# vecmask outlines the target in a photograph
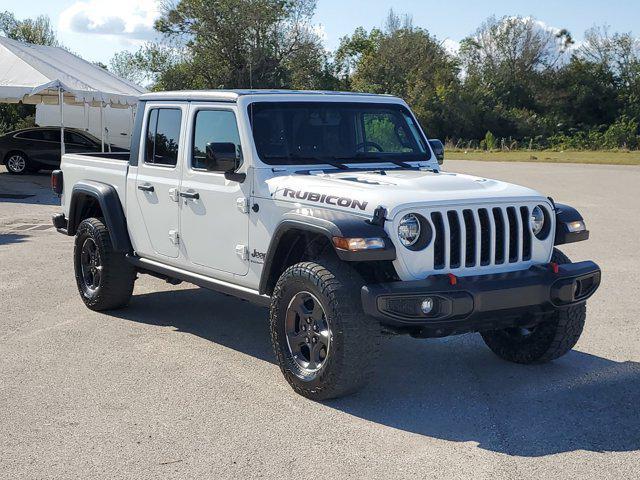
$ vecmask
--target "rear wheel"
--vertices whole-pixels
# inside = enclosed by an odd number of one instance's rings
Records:
[[[281,276],[276,285],[271,303],[270,324],[272,343],[280,368],[286,379],[296,392],[310,399],[321,400],[343,396],[354,392],[366,384],[375,367],[378,351],[379,325],[363,314],[359,299],[359,288],[363,283],[350,268],[337,262],[321,261],[317,262],[303,262],[289,267]]]
[[[101,219],[95,218],[89,218],[81,221],[76,234],[74,252],[74,264],[77,286],[82,299],[89,309],[98,311],[118,308],[127,304],[131,298],[136,274],[134,267],[128,262],[122,253],[114,252],[108,230]]]
[[[509,328],[484,332],[481,333],[483,339],[489,348],[499,357],[512,362],[521,364],[544,363],[560,357],[569,352],[576,344],[582,332],[586,317],[586,302],[566,308],[556,310],[542,322],[529,328]],[[572,263],[559,249],[554,249],[551,261],[559,264]]]
[[[21,152],[12,152],[7,155],[5,162],[5,165],[8,172],[15,175],[20,175],[24,174],[28,172],[30,167],[29,168],[28,160],[25,154]]]

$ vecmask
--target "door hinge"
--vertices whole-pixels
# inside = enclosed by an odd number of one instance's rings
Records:
[[[179,233],[175,230],[170,230],[169,233],[169,238],[172,244],[177,245],[179,244],[180,238]]]
[[[249,199],[244,197],[240,197],[242,198],[238,198],[236,202],[238,210],[243,213],[249,213]]]
[[[248,247],[245,245],[236,245],[235,250],[237,255],[243,260],[248,260],[249,253],[248,251]]]
[[[168,191],[169,196],[172,201],[177,202],[178,202],[179,198],[179,193],[177,188],[170,188]]]

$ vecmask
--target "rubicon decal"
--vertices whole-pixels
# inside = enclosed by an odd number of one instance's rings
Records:
[[[330,205],[336,205],[342,207],[365,210],[368,202],[337,195],[330,195],[285,188],[283,193],[284,197],[287,197],[300,200],[306,200],[311,202],[324,203]]]

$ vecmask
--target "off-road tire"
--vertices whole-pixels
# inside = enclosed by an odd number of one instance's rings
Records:
[[[124,254],[113,251],[111,240],[109,232],[102,219],[96,218],[87,218],[80,223],[75,236],[74,257],[74,267],[77,286],[81,297],[87,307],[92,310],[97,311],[115,309],[125,306],[129,301],[132,295],[136,274],[134,267],[126,260]],[[91,292],[87,287],[82,268],[82,255],[83,247],[88,240],[94,243],[102,269],[95,290]]]
[[[561,357],[570,351],[576,344],[583,330],[586,317],[586,301],[574,306],[556,310],[526,336],[514,334],[514,329],[505,329],[482,332],[482,337],[486,344],[496,355],[505,360],[516,363],[524,364],[545,363]],[[571,263],[570,259],[559,250],[554,248],[551,261],[560,264]]]
[[[270,330],[273,348],[282,373],[290,385],[298,394],[314,400],[324,400],[343,396],[353,393],[365,385],[374,371],[379,348],[380,327],[376,321],[363,314],[360,297],[360,288],[364,283],[352,269],[336,260],[297,263],[287,269],[280,277],[274,289],[270,310]],[[286,315],[291,300],[301,292],[309,292],[319,300],[332,333],[330,347],[323,365],[315,375],[307,376],[294,359],[288,344],[286,329]]]

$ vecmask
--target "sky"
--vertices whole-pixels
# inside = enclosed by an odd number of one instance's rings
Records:
[[[382,26],[390,8],[399,14],[409,14],[413,17],[414,25],[425,28],[452,49],[462,39],[472,33],[490,15],[502,16],[511,15],[532,16],[553,28],[567,28],[578,43],[582,39],[585,30],[595,25],[609,25],[611,31],[628,32],[640,37],[640,0],[566,0],[562,1],[540,0],[475,0],[397,0],[393,1],[371,0],[318,0],[313,23],[324,38],[326,47],[330,50],[335,49],[341,37],[351,33],[358,25],[369,29]],[[49,16],[63,44],[87,60],[108,63],[115,52],[126,49],[135,50],[145,41],[154,38],[153,21],[158,15],[158,1],[153,0],[0,0],[0,11],[7,10],[13,12],[20,19],[45,14]]]

